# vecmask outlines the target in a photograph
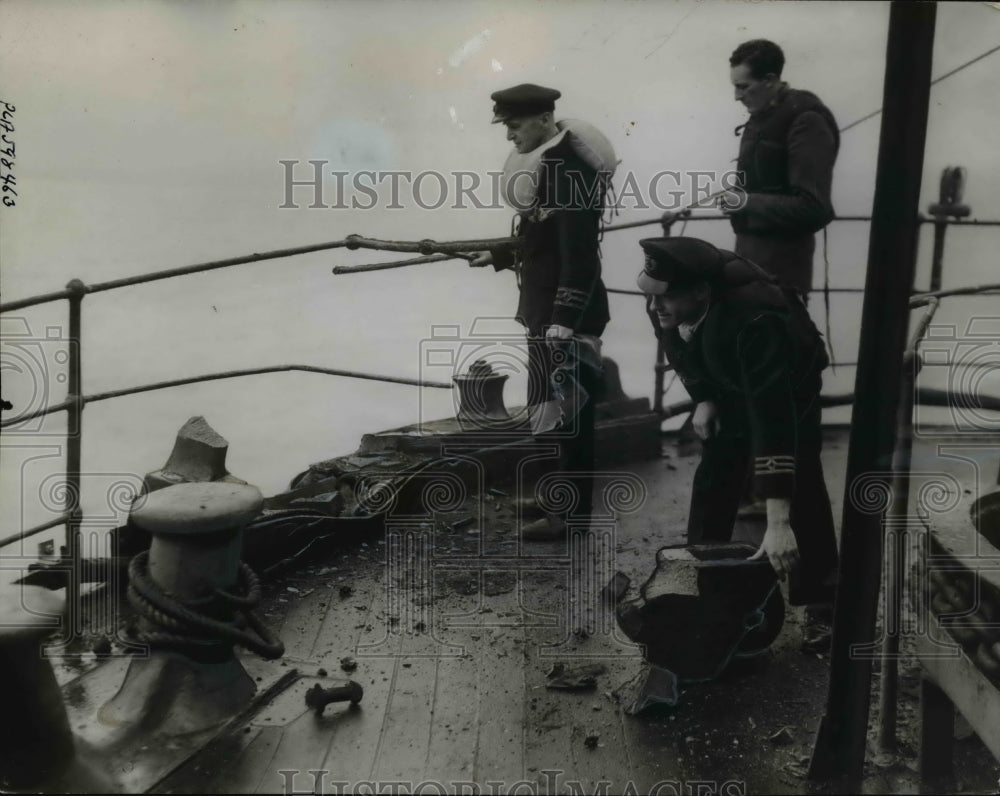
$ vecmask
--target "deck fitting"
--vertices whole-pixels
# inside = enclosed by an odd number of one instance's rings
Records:
[[[40,792],[106,792],[116,789],[112,782],[86,761],[87,754],[79,755],[56,678],[44,649],[45,638],[58,629],[64,609],[63,600],[54,593],[41,587],[21,584],[6,584],[0,588],[0,681],[6,685],[3,701],[7,718],[0,731],[0,789]]]
[[[455,376],[453,380],[459,391],[459,408],[456,416],[462,426],[477,429],[488,428],[492,425],[509,423],[511,418],[504,405],[503,398],[503,389],[508,375],[495,373],[491,365],[484,360],[476,360],[469,368],[467,374]]]
[[[339,702],[350,702],[352,706],[357,705],[363,698],[363,687],[355,681],[348,681],[345,685],[328,688],[324,688],[318,683],[305,693],[305,704],[311,709],[315,710],[317,714],[322,714],[326,705]]]
[[[232,601],[218,599],[218,592],[232,593],[240,577],[241,528],[258,514],[263,500],[256,487],[230,483],[212,482],[179,484],[149,494],[133,511],[130,521],[153,536],[148,556],[148,575],[155,585],[179,604],[217,622],[232,623],[235,616]],[[203,730],[224,721],[248,703],[257,687],[233,652],[231,640],[196,636],[190,645],[158,644],[160,638],[172,638],[161,625],[143,616],[139,623],[140,636],[150,639],[149,657],[133,659],[119,692],[100,709],[99,717],[103,724],[120,727],[123,733],[157,731],[169,736]]]

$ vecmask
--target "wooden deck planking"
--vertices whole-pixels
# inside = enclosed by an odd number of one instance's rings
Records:
[[[382,582],[366,584],[362,582],[353,587],[355,591],[345,598],[339,594],[341,583],[331,583],[327,588],[325,609],[322,616],[313,628],[310,636],[311,644],[308,655],[310,660],[325,668],[331,676],[353,678],[352,674],[341,669],[340,661],[346,657],[357,657],[357,647],[367,625],[371,624],[373,629],[383,621],[374,614],[373,606],[385,603],[380,597],[384,590]]]
[[[525,600],[539,615],[547,614],[555,618],[555,628],[536,623],[526,627],[525,674],[525,699],[528,706],[526,757],[527,768],[544,792],[562,792],[562,784],[570,775],[572,754],[568,723],[574,704],[581,698],[592,696],[546,689],[548,673],[555,662],[562,660],[575,661],[553,647],[555,641],[561,648],[571,637],[569,623],[570,597],[569,580],[565,572],[531,572],[525,578]],[[565,546],[558,545],[551,548],[562,553]]]
[[[271,762],[281,740],[282,727],[265,727],[260,729],[253,741],[244,749],[238,760],[232,765],[219,772],[212,782],[212,787],[206,792],[255,793],[261,781],[267,777],[271,770]]]
[[[430,602],[411,594],[393,596],[386,582],[394,572],[382,546],[339,551],[328,567],[311,566],[280,584],[265,585],[265,620],[286,641],[286,662],[247,661],[247,670],[265,685],[280,673],[297,667],[303,678],[257,710],[251,720],[205,746],[162,782],[163,792],[284,792],[288,781],[279,770],[299,770],[293,784],[299,793],[313,790],[313,771],[321,772],[317,792],[350,792],[369,783],[388,792],[395,780],[413,789],[423,783],[441,783],[448,792],[520,787],[517,792],[559,793],[622,792],[694,792],[698,782],[714,779],[717,790],[726,782],[750,792],[800,792],[806,783],[792,771],[808,750],[821,710],[820,697],[795,683],[820,682],[827,663],[797,653],[797,626],[791,616],[769,664],[687,690],[677,708],[659,708],[637,717],[625,715],[614,694],[644,666],[616,625],[590,598],[615,569],[625,571],[636,587],[652,572],[657,547],[682,542],[694,458],[638,464],[633,470],[647,485],[650,495],[640,511],[617,518],[614,554],[571,587],[565,561],[577,562],[564,545],[517,545],[515,524],[501,512],[485,518],[483,536],[496,548],[479,554],[519,554],[537,559],[540,569],[521,572],[522,591],[471,594],[454,585]],[[996,467],[987,447],[958,440],[916,440],[944,471],[963,477],[973,472],[979,492],[990,490]],[[351,677],[366,688],[360,710],[331,704],[320,719],[303,707],[303,689],[317,682],[334,686]],[[546,673],[556,661],[604,664],[596,691],[571,693],[546,689]],[[451,560],[470,555],[466,574],[499,570],[468,549],[470,530],[443,536],[438,554]],[[823,456],[835,515],[839,518],[844,478],[842,453]],[[776,750],[768,738],[784,726],[791,727],[795,742]],[[741,523],[738,538],[759,538],[761,524]],[[340,658],[357,657],[357,672],[341,671]],[[580,621],[588,626],[589,638],[573,636],[571,627]],[[341,583],[354,586],[353,594],[341,597]],[[415,632],[413,622],[422,616],[428,626]],[[584,743],[589,734],[597,735],[596,748]],[[449,654],[465,646],[465,656]]]
[[[427,761],[433,716],[432,712],[437,666],[436,658],[427,654],[430,645],[418,643],[423,640],[405,636],[401,641],[399,656],[396,661],[392,689],[387,702],[379,748],[381,752],[374,761],[373,779],[378,782],[399,782],[408,783],[404,788],[411,790],[424,779],[424,771]]]
[[[309,593],[301,594],[286,592],[285,597],[290,601],[290,606],[280,627],[278,633],[285,645],[285,659],[291,661],[307,661],[311,658],[318,639],[318,631],[329,608],[335,590],[323,585],[319,585],[305,590]]]
[[[669,492],[659,495],[651,482],[650,504],[636,514],[620,516],[613,532],[614,550],[603,549],[580,571],[582,551],[563,545],[522,545],[520,555],[537,557],[539,569],[520,572],[520,589],[487,596],[459,592],[435,594],[432,602],[388,587],[394,572],[374,549],[359,557],[348,550],[337,560],[336,579],[312,572],[313,591],[300,597],[277,589],[271,596],[287,600],[277,612],[290,661],[311,678],[322,665],[330,674],[330,683],[350,677],[366,688],[360,711],[332,705],[321,723],[310,712],[299,715],[282,727],[265,727],[242,754],[236,784],[243,792],[283,790],[280,768],[301,769],[295,786],[308,791],[314,782],[309,770],[326,771],[326,791],[356,788],[361,783],[440,783],[450,792],[463,782],[476,782],[485,793],[488,782],[535,783],[541,792],[593,792],[607,783],[610,794],[631,788],[643,794],[658,782],[683,780],[683,772],[697,765],[685,752],[682,730],[661,711],[658,718],[625,716],[610,695],[641,671],[642,662],[595,596],[615,570],[624,570],[637,586],[652,571],[656,547],[679,542],[687,503],[673,499],[694,471],[685,466],[675,475],[663,472],[662,460],[636,469],[646,479],[669,478]],[[574,694],[546,689],[546,674],[557,659],[569,663],[601,663],[607,668],[594,691]],[[340,671],[340,657],[355,656],[358,670],[350,674]],[[585,640],[572,634],[573,626],[583,624],[591,633]],[[353,584],[355,593],[341,598],[340,583]],[[584,744],[590,734],[598,736],[596,748]],[[482,563],[470,558],[470,572]],[[310,582],[295,582],[305,592]],[[417,619],[426,623],[414,633]],[[465,656],[452,654],[465,646]]]
[[[634,645],[621,643],[611,632],[611,627],[602,627],[598,621],[597,631],[581,645],[581,653],[592,661],[603,665],[607,671],[597,677],[599,687],[573,706],[570,716],[573,778],[583,784],[584,792],[594,793],[600,790],[601,783],[610,783],[609,793],[622,793],[635,776],[633,765],[620,715],[622,709],[613,696],[643,666],[641,658],[630,654],[635,650]],[[586,740],[589,735],[596,736],[596,746],[588,746]]]
[[[487,603],[494,613],[482,615],[498,620],[501,625],[483,627],[481,631],[470,634],[478,664],[478,732],[474,770],[476,782],[503,781],[509,784],[523,779],[525,707],[524,700],[524,663],[515,640],[524,638],[523,629],[517,624],[522,614],[517,589],[487,599]]]
[[[652,721],[647,718],[632,717],[621,713],[620,718],[624,746],[632,763],[633,783],[638,793],[649,793],[657,783],[667,780],[681,780],[682,761],[679,756],[676,738],[676,727],[663,721]]]
[[[287,722],[280,727],[281,737],[267,770],[258,784],[257,793],[283,792],[288,781],[282,770],[296,771],[293,782],[296,789],[311,790],[316,783],[310,771],[318,771],[320,780],[338,780],[338,771],[325,773],[331,747],[359,720],[358,710],[343,703],[335,703],[326,707],[321,716],[304,706],[304,692],[317,683],[328,688],[356,678],[340,668],[340,659],[353,654],[363,627],[375,619],[371,616],[381,584],[367,580],[360,588],[360,593],[344,598],[339,595],[340,584],[320,575],[314,578],[317,584],[305,595],[287,592],[290,605],[279,633],[286,646],[285,658],[296,663],[305,677],[280,698],[286,705],[281,712],[297,712],[296,716],[282,716]],[[326,670],[328,677],[315,677],[321,668]],[[356,605],[363,605],[364,611],[358,611]]]
[[[624,645],[614,636],[598,598],[606,562],[595,560],[579,569],[556,588],[543,588],[544,576],[536,578],[534,591],[537,607],[560,616],[560,628],[533,627],[528,630],[528,650],[526,700],[529,708],[527,753],[529,771],[533,770],[542,792],[595,792],[602,782],[613,783],[609,792],[619,793],[631,776],[631,763],[617,717],[618,707],[609,697],[612,690],[629,677],[630,668],[639,665],[639,658],[627,658],[632,645]],[[555,661],[571,666],[601,664],[607,671],[595,676],[597,687],[591,691],[568,692],[548,689],[547,673]],[[584,741],[590,735],[598,736],[597,747],[589,748]],[[571,635],[577,625],[589,631],[587,637]]]
[[[328,653],[330,662],[334,663],[346,654],[357,658],[357,670],[348,675],[363,686],[365,694],[358,710],[344,712],[336,741],[331,747],[321,768],[329,771],[331,780],[348,782],[352,784],[370,781],[382,752],[383,745],[381,741],[398,671],[401,636],[393,632],[387,621],[385,587],[380,583],[376,588],[359,590],[349,601],[350,606],[360,604],[358,600],[366,600],[369,607],[367,612],[356,612],[355,608],[342,604],[345,612],[354,612],[361,617],[352,623],[363,625],[355,630],[357,637],[354,648],[348,651]],[[347,613],[343,619],[351,622]]]
[[[448,616],[440,612],[435,615],[435,635],[450,644],[461,644],[464,648],[463,654],[449,654],[436,659],[433,687],[432,716],[425,771],[426,780],[443,784],[473,780],[478,733],[479,709],[479,652],[470,635],[481,631],[476,628],[449,628],[443,627]],[[459,606],[457,599],[437,603],[444,609],[468,610],[468,605]]]
[[[267,769],[259,781],[255,793],[283,793],[290,789],[309,792],[313,789],[314,779],[309,770],[319,770],[342,722],[339,711],[350,710],[343,705],[330,705],[321,716],[303,706],[301,713],[281,728],[281,736]],[[304,683],[296,683],[296,696],[303,701]],[[281,775],[282,770],[295,772],[290,775]],[[310,686],[315,680],[309,679]]]
[[[178,770],[157,784],[158,792],[173,793],[209,794],[234,792],[229,782],[233,761],[237,764],[244,751],[256,741],[262,732],[261,728],[249,728],[249,731],[228,735],[212,741],[195,756],[184,763]],[[220,767],[217,763],[219,759],[229,761],[231,765]]]

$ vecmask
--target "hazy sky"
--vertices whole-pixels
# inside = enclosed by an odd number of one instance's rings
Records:
[[[888,3],[617,2],[311,2],[143,3],[129,2],[12,2],[0,5],[2,87],[17,109],[17,175],[23,190],[17,213],[6,214],[3,249],[7,297],[58,285],[68,272],[90,280],[243,251],[339,237],[350,231],[446,238],[505,231],[508,212],[353,212],[349,210],[277,210],[283,198],[281,159],[328,159],[330,169],[485,170],[499,168],[507,148],[502,128],[489,126],[491,90],[527,80],[562,89],[558,115],[588,120],[606,132],[627,169],[643,178],[663,169],[727,169],[736,151],[732,131],[745,114],[731,96],[726,58],[736,43],[755,36],[773,37],[786,49],[788,82],[819,92],[843,125],[880,106]],[[972,169],[968,199],[976,207],[991,202],[999,157],[990,131],[996,128],[996,55],[936,88],[926,170],[933,175],[957,157]],[[934,71],[939,74],[1000,42],[1000,11],[985,4],[941,5]],[[836,171],[835,201],[842,214],[869,212],[878,118],[848,132]]]
[[[618,184],[626,171],[646,180],[659,170],[726,170],[732,165],[744,111],[732,98],[727,58],[737,43],[756,36],[775,39],[787,52],[786,80],[819,93],[843,126],[881,106],[888,4],[875,2],[351,2],[7,2],[0,4],[0,97],[15,106],[17,206],[0,214],[0,262],[4,300],[61,288],[73,276],[92,282],[205,260],[342,238],[353,231],[378,237],[455,239],[508,234],[511,213],[504,210],[388,210],[310,209],[300,188],[300,209],[283,209],[282,159],[329,161],[328,170],[486,171],[500,169],[508,149],[501,126],[491,126],[491,91],[525,81],[561,89],[556,117],[585,119],[605,131],[622,161]],[[437,323],[468,326],[476,315],[511,316],[517,299],[513,279],[452,263],[367,275],[333,277],[331,266],[386,258],[360,252],[335,252],[246,267],[86,299],[87,392],[218,370],[289,361],[413,376],[422,374],[421,345]],[[361,432],[411,420],[419,413],[448,414],[450,396],[288,376],[197,387],[87,408],[89,464],[143,473],[164,462],[174,430],[190,415],[204,414],[231,439],[231,469],[270,488],[294,474],[287,469],[352,449]],[[980,217],[999,217],[997,53],[933,88],[922,207],[935,198],[941,168],[959,163],[970,170],[965,200]],[[939,75],[1000,43],[1000,10],[992,3],[949,3],[940,5],[933,75]],[[846,132],[835,174],[834,205],[844,215],[870,213],[879,118]],[[628,391],[650,395],[652,343],[638,302],[614,297],[606,351],[621,361]],[[981,282],[995,274],[996,232],[953,231],[945,282]],[[863,285],[868,225],[833,224],[829,233],[831,285]],[[612,236],[604,241],[605,282],[630,289],[641,263],[636,240],[658,232],[655,226]],[[860,299],[836,299],[833,339],[842,361],[855,358]],[[31,334],[64,320],[63,305],[22,314]],[[703,224],[687,230],[728,247],[733,237],[725,224]],[[26,386],[6,377],[5,393],[23,399]],[[832,377],[838,390],[851,389],[853,370]],[[622,222],[659,215],[660,211],[624,211]],[[135,439],[150,439],[140,457]]]

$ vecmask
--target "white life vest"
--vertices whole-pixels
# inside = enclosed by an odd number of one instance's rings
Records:
[[[529,213],[534,206],[540,177],[541,161],[545,153],[566,138],[575,154],[597,171],[601,180],[610,181],[619,163],[609,140],[595,126],[580,120],[568,119],[556,122],[559,133],[554,137],[530,152],[520,154],[515,148],[507,157],[500,183],[501,195],[508,206],[524,214]]]

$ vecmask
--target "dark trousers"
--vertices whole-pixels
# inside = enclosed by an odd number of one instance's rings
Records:
[[[547,460],[540,475],[552,486],[550,490],[541,490],[552,498],[541,502],[567,508],[559,513],[569,518],[587,519],[592,513],[593,474],[595,455],[595,407],[603,388],[603,371],[586,357],[579,356],[579,343],[568,341],[552,344],[541,338],[528,337],[529,372],[528,377],[528,405],[532,406],[562,398],[563,423],[555,429],[536,435],[535,440],[540,445],[554,445],[558,447],[558,459]],[[556,480],[547,481],[550,475]]]
[[[795,491],[791,502],[790,521],[800,553],[800,564],[789,580],[789,602],[793,605],[828,602],[834,599],[838,553],[831,506],[823,475],[820,454],[822,442],[819,401],[814,399],[808,409],[798,408]],[[695,475],[688,522],[688,543],[693,544],[730,541],[740,500],[752,476],[753,462],[744,408],[735,405],[720,405],[721,430],[718,435],[703,442],[702,458]]]

